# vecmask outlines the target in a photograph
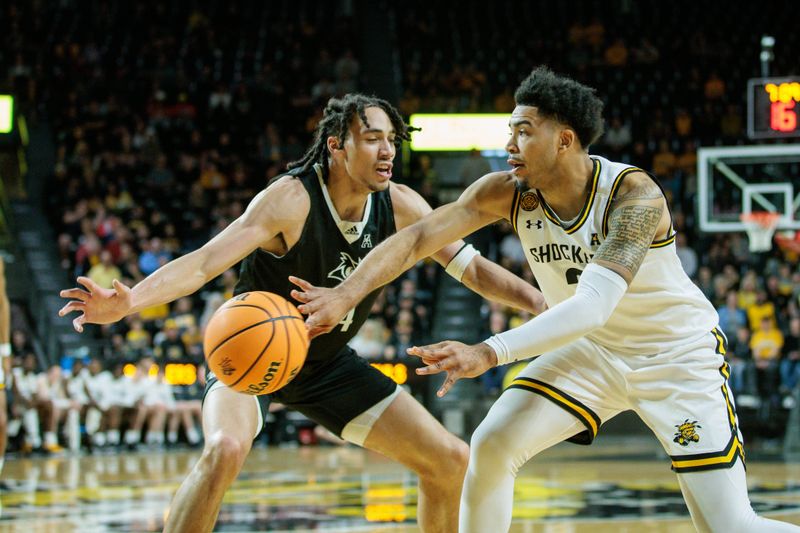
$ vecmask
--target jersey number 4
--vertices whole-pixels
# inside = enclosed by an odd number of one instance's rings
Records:
[[[344,317],[339,323],[342,332],[346,332],[349,328],[353,321],[355,312],[355,308],[351,308],[348,312]]]

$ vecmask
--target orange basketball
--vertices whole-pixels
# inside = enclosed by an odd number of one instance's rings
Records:
[[[309,342],[303,318],[294,305],[278,295],[262,291],[254,291],[241,294],[227,301],[213,315],[206,328],[204,339],[204,353],[209,368],[222,383],[239,392],[255,395],[272,393],[289,383],[299,372],[306,358]]]

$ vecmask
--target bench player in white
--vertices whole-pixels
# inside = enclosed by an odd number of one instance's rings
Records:
[[[500,219],[508,219],[520,237],[528,261],[550,309],[525,324],[472,346],[450,341],[408,350],[427,362],[420,374],[448,373],[440,397],[461,377],[476,377],[495,365],[536,357],[501,396],[472,437],[470,460],[461,501],[460,532],[507,531],[511,522],[514,481],[518,469],[534,455],[565,439],[590,444],[602,423],[628,408],[634,410],[655,434],[670,457],[695,525],[701,532],[800,531],[798,527],[759,517],[753,512],[747,495],[742,440],[727,380],[724,334],[718,329],[715,309],[685,274],[676,255],[671,217],[662,189],[650,175],[637,168],[589,155],[588,148],[602,133],[602,104],[592,89],[539,67],[516,89],[516,107],[510,119],[511,136],[507,144],[512,171],[487,174],[468,188],[456,202],[442,207],[384,242],[336,289],[320,289],[294,277],[294,297],[301,301],[311,335],[328,331],[357,299],[392,279],[438,248]],[[470,257],[455,258],[468,263]]]

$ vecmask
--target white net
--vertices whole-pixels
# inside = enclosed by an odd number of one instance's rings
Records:
[[[771,251],[773,236],[781,217],[780,214],[772,212],[752,212],[742,214],[741,219],[747,233],[749,242],[749,251],[757,253]]]

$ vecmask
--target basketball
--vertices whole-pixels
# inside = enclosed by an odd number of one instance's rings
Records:
[[[204,337],[204,353],[209,368],[221,382],[238,392],[254,395],[268,394],[276,391],[292,381],[304,364],[309,345],[309,341],[303,318],[294,305],[278,295],[262,291],[254,291],[241,294],[227,301],[213,315],[207,326]]]

